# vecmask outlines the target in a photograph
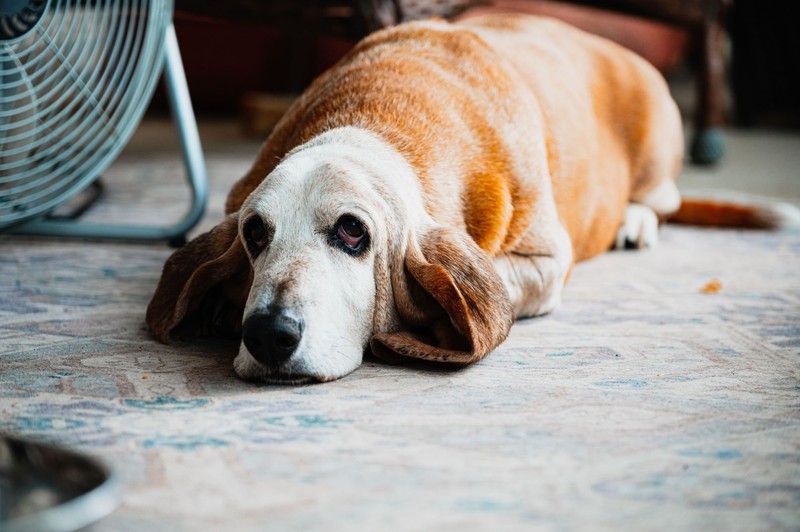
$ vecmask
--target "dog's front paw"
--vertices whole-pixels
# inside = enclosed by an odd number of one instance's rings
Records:
[[[658,217],[652,209],[644,205],[632,203],[626,207],[624,222],[618,232],[615,245],[615,249],[631,249],[654,248],[658,242]]]

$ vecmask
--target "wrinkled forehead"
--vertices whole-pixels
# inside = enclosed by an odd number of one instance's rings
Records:
[[[363,209],[375,198],[365,171],[357,162],[346,157],[329,155],[323,158],[316,154],[307,154],[299,153],[289,157],[272,172],[246,200],[244,208],[263,213],[297,212],[315,209],[337,210],[357,207]]]

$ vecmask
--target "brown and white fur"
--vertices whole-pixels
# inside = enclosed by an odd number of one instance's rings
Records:
[[[233,366],[240,377],[277,382],[328,381],[358,368],[366,348],[387,361],[414,358],[465,365],[486,355],[505,339],[514,319],[545,314],[557,306],[573,264],[630,241],[640,247],[656,245],[658,222],[679,209],[681,200],[674,182],[681,168],[683,141],[679,112],[661,75],[641,58],[615,44],[550,19],[507,15],[481,17],[454,24],[434,20],[407,24],[372,34],[319,79],[296,101],[267,140],[251,170],[233,188],[227,200],[227,219],[170,257],[146,317],[152,332],[163,341],[206,335],[245,335]],[[358,253],[342,244],[342,226],[359,223],[368,245]]]

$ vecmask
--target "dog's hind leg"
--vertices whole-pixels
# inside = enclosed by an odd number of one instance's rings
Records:
[[[681,170],[683,151],[683,137],[680,113],[663,78],[653,70],[647,68],[644,79],[650,79],[650,90],[644,94],[646,104],[641,107],[645,111],[640,118],[640,129],[645,132],[635,145],[638,155],[634,157],[633,178],[629,205],[625,209],[624,219],[617,236],[615,248],[651,248],[657,246],[659,221],[665,220],[680,208],[682,198],[674,182]]]
[[[674,182],[670,179],[665,179],[645,194],[635,194],[631,201],[625,209],[624,220],[617,234],[615,249],[631,249],[654,248],[658,242],[658,236],[659,220],[665,218],[679,209],[681,202],[680,194]]]
[[[658,242],[658,218],[655,212],[648,206],[636,203],[631,203],[626,206],[624,217],[624,221],[617,234],[615,245],[615,249],[633,249],[654,248]]]

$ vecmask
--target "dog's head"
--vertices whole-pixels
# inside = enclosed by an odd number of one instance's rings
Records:
[[[327,381],[346,375],[359,365],[368,346],[378,356],[391,362],[407,357],[465,365],[484,356],[505,338],[513,318],[507,294],[488,257],[464,231],[435,224],[423,209],[420,186],[407,162],[393,149],[372,134],[349,128],[326,133],[291,152],[248,197],[240,209],[211,231],[194,240],[170,258],[147,314],[148,323],[157,337],[166,341],[187,336],[241,334],[242,342],[233,366],[240,377],[277,382]]]

